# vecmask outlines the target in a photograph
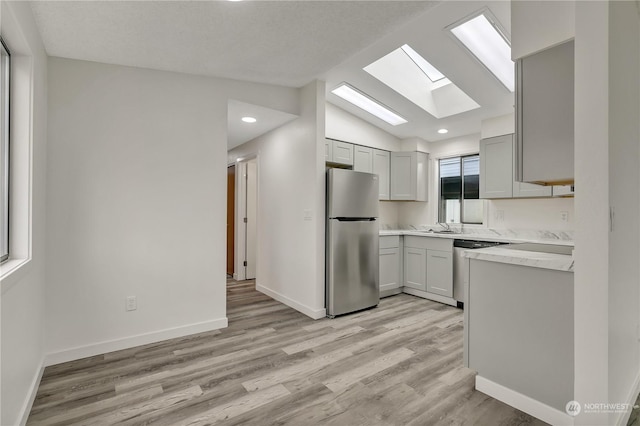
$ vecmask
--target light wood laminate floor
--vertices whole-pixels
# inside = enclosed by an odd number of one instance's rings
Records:
[[[135,425],[143,424],[166,425],[318,425],[511,425],[544,423],[474,390],[474,373],[462,366],[462,310],[404,294],[383,299],[378,308],[333,319],[312,320],[292,309],[256,291],[254,281],[232,282],[228,284],[228,328],[101,355],[46,368],[28,421],[29,425],[110,424]]]

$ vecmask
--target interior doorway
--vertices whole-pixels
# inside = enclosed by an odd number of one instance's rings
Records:
[[[236,169],[236,165],[230,165],[227,170],[227,228],[226,232],[227,252],[227,260],[226,269],[227,277],[233,277],[235,272],[235,207]]]
[[[256,269],[257,261],[256,261],[257,247],[257,162],[255,158],[247,161],[246,174],[246,213],[245,217],[246,229],[245,258],[245,279],[256,279]]]
[[[240,281],[258,278],[258,195],[259,187],[258,178],[259,170],[257,157],[240,160],[236,163],[234,195],[235,201],[235,209],[234,262],[234,268],[233,279]],[[228,198],[232,189],[228,189]],[[227,264],[231,256],[228,253]]]

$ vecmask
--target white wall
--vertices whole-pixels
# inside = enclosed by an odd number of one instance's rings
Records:
[[[26,173],[28,180],[20,192],[13,194],[12,214],[15,205],[24,203],[24,208],[19,217],[12,217],[12,233],[17,221],[25,228],[24,254],[29,260],[1,281],[1,368],[1,385],[0,424],[7,425],[18,424],[25,421],[35,394],[42,369],[44,353],[45,243],[45,215],[47,112],[47,59],[28,3],[16,2],[0,2],[0,9],[2,33],[11,50],[15,68],[13,90],[18,84],[20,90],[12,92],[14,105],[20,105],[20,111],[12,116],[12,156],[19,152],[26,154],[26,165],[20,159],[20,167]],[[31,172],[23,168],[29,164],[29,152],[31,157]]]
[[[48,230],[47,337],[48,363],[54,363],[172,337],[226,326],[225,241],[226,219],[226,150],[227,100],[231,98],[278,108],[297,109],[296,90],[180,74],[54,58],[49,60],[49,140],[47,216]],[[125,312],[125,297],[137,295],[138,309],[131,312]]]
[[[608,402],[608,285],[609,257],[607,253],[609,246],[609,163],[608,140],[609,127],[608,20],[608,4],[604,2],[576,2],[575,9],[575,182],[578,189],[575,199],[576,222],[575,233],[574,309],[575,327],[575,399],[580,402]],[[600,425],[610,423],[607,415],[597,414],[587,415],[583,413],[577,420],[582,424]]]
[[[521,58],[573,38],[575,33],[575,14],[574,1],[544,1],[518,0],[511,2],[511,28],[518,31],[512,30],[511,39],[511,55],[513,59]]]
[[[609,8],[609,201],[614,211],[615,222],[609,238],[609,290],[608,294],[609,336],[609,374],[608,381],[610,402],[635,402],[630,400],[636,396],[640,382],[640,354],[638,340],[638,333],[640,309],[640,223],[640,199],[637,187],[631,191],[640,181],[640,133],[638,123],[640,116],[640,68],[639,64],[640,48],[640,6],[634,2],[611,2]]]
[[[400,139],[365,121],[332,104],[327,102],[325,105],[326,116],[325,133],[327,138],[335,139],[370,147],[391,151],[400,151]]]
[[[299,118],[228,152],[228,162],[253,154],[258,154],[258,264],[256,285],[258,289],[313,318],[325,317],[324,296],[324,83],[316,81],[299,90],[300,106]],[[305,220],[305,210],[312,210],[312,220]]]

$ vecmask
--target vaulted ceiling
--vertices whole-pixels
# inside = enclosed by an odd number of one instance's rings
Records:
[[[436,140],[480,131],[480,119],[508,113],[513,110],[513,93],[509,92],[455,41],[444,28],[487,5],[509,33],[509,2],[450,1],[442,2],[417,1],[70,1],[32,1],[32,8],[48,54],[52,56],[234,79],[293,87],[300,87],[316,78],[327,80],[327,100],[401,138],[417,136],[427,140]],[[363,68],[404,44],[409,44],[482,107],[442,119],[435,118],[367,73]],[[329,91],[343,81],[348,82],[403,115],[410,122],[397,126],[391,126],[337,98]],[[446,126],[451,132],[444,137],[435,131]],[[277,121],[281,124],[283,117],[273,114]],[[239,104],[229,110],[240,111]]]

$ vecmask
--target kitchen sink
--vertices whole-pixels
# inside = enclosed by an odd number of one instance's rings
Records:
[[[571,256],[573,252],[573,246],[565,246],[549,244],[529,243],[518,243],[516,244],[510,244],[503,247],[510,249],[535,252],[544,253],[558,254],[563,255],[567,255]]]
[[[436,230],[430,229],[428,230],[421,230],[417,232],[427,233],[444,234],[455,234],[457,233],[451,230]]]

